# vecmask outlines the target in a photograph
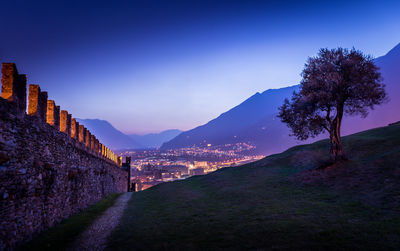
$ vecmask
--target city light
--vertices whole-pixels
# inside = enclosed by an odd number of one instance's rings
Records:
[[[208,174],[222,168],[241,165],[258,160],[265,156],[255,154],[256,147],[249,142],[236,143],[220,145],[213,145],[209,143],[203,145],[162,151],[157,149],[151,150],[130,150],[119,152],[119,154],[132,157],[131,168],[131,176],[132,182],[137,184],[137,190],[140,191],[163,182],[167,182],[184,179],[192,176]]]

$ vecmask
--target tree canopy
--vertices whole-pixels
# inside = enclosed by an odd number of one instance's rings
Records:
[[[331,155],[334,160],[339,160],[344,158],[340,131],[342,120],[344,115],[359,115],[363,117],[367,116],[369,110],[382,103],[386,100],[386,94],[379,69],[374,63],[372,56],[367,56],[355,49],[350,50],[341,48],[335,49],[321,49],[316,57],[309,58],[301,75],[302,79],[299,92],[294,92],[291,100],[285,99],[283,105],[279,108],[280,112],[278,116],[292,130],[292,135],[301,140],[316,136],[325,131],[329,133],[331,145]]]

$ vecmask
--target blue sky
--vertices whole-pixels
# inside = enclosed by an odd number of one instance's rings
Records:
[[[174,128],[186,130],[205,123],[243,101],[255,93],[298,83],[305,60],[316,53],[320,47],[354,47],[374,56],[381,56],[400,42],[400,1],[228,1],[169,1],[163,0],[119,1],[24,1],[15,0],[2,3],[0,50],[0,62],[16,62],[20,72],[27,74],[29,83],[39,84],[57,104],[77,117],[106,119],[124,133],[148,133]]]

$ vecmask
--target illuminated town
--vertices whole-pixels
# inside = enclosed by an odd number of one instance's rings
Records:
[[[187,178],[196,175],[203,175],[225,167],[232,167],[244,164],[258,160],[265,156],[252,154],[255,146],[249,143],[234,143],[236,144],[215,145],[208,144],[203,146],[193,146],[189,148],[182,148],[170,150],[149,149],[141,150],[127,150],[118,152],[119,155],[130,156],[132,160],[131,165],[131,180],[135,185],[137,191],[144,190],[160,183],[173,181]]]

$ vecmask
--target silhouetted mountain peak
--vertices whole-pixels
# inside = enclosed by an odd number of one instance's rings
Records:
[[[77,121],[91,131],[91,133],[97,137],[101,142],[110,148],[115,150],[116,149],[138,148],[142,147],[140,145],[128,136],[124,134],[115,128],[112,124],[105,120],[97,119],[81,119],[77,118]]]
[[[391,71],[399,66],[397,65],[400,64],[400,43],[399,43],[385,55],[377,58],[376,57],[375,61],[379,67],[389,69]]]
[[[400,57],[400,43],[398,44],[388,52],[385,56],[386,58],[386,56],[391,57],[393,56]]]
[[[266,95],[271,94],[277,92],[281,92],[286,90],[293,91],[297,89],[298,87],[298,85],[291,85],[293,86],[281,87],[283,88],[268,89],[263,92],[262,91],[262,95]]]
[[[97,119],[87,119],[77,118],[78,121],[89,123],[95,123],[99,125],[103,125],[104,127],[104,125],[109,126],[115,128],[112,125],[112,124],[105,120]]]

